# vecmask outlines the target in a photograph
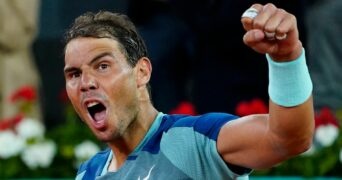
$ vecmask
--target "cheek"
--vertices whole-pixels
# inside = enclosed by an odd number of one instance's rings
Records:
[[[69,99],[74,107],[76,108],[76,106],[75,106],[77,103],[78,98],[77,94],[77,90],[76,86],[71,83],[66,83],[66,91]]]
[[[112,84],[112,86],[105,88],[108,90],[107,92],[109,100],[113,106],[114,107],[115,107],[112,113],[116,114],[116,116],[127,116],[127,114],[131,114],[133,110],[134,111],[135,111],[137,103],[137,98],[136,91],[134,85],[134,83],[130,82],[132,81],[127,79],[118,83]]]
[[[76,91],[78,87],[78,81],[74,80],[68,80],[66,83],[66,89],[68,90],[69,89],[71,91]]]
[[[67,87],[66,88],[67,94],[70,101],[73,107],[73,108],[79,116],[80,117],[81,117],[82,121],[84,121],[83,117],[82,119],[81,106],[79,102],[79,99],[77,93],[78,92],[74,90]]]
[[[116,78],[111,78],[113,77],[104,80],[102,80],[102,83],[110,93],[112,96],[116,96],[116,98],[128,98],[127,95],[132,93],[132,92],[136,86],[135,79],[133,75],[131,73],[127,72],[124,72],[120,74],[115,76],[114,77]]]
[[[113,91],[113,95],[118,96],[116,97],[125,100],[129,100],[129,99],[134,97],[136,85],[133,81],[132,83],[132,79],[126,79],[124,80],[116,86],[114,88],[117,90]]]

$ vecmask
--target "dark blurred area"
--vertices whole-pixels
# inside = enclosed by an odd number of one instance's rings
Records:
[[[254,98],[260,98],[267,102],[268,98],[267,90],[268,78],[267,66],[264,55],[258,54],[244,45],[242,39],[244,32],[240,20],[241,14],[256,1],[247,0],[243,1],[223,0],[129,0],[104,1],[78,0],[71,1],[63,0],[56,1],[52,0],[43,0],[41,4],[39,33],[34,43],[33,50],[42,81],[42,103],[44,120],[47,126],[51,127],[63,121],[63,108],[64,104],[59,97],[64,90],[64,78],[63,74],[64,58],[63,51],[64,45],[62,41],[64,32],[72,22],[74,18],[87,11],[107,10],[127,14],[137,26],[140,33],[145,40],[153,66],[153,70],[151,82],[152,90],[152,99],[157,109],[165,113],[169,112],[181,102],[186,101],[193,103],[198,114],[213,111],[227,112],[234,114],[237,103]],[[306,4],[305,0],[289,1],[282,0],[274,1],[266,1],[262,0],[257,2],[263,4],[270,2],[291,12],[297,16],[302,42],[306,42],[306,33],[303,20]]]

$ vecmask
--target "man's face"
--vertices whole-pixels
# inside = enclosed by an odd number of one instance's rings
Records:
[[[103,141],[108,142],[123,135],[129,125],[135,121],[138,111],[138,100],[136,76],[137,71],[129,65],[124,54],[120,50],[118,42],[114,40],[106,38],[78,38],[69,42],[66,47],[65,54],[65,66],[64,71],[66,82],[66,87],[67,93],[76,111],[82,119],[99,139]]]

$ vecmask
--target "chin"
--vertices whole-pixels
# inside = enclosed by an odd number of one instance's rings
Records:
[[[112,142],[114,140],[118,137],[119,137],[119,135],[115,133],[102,132],[98,133],[99,132],[95,133],[95,135],[99,141],[106,143]]]
[[[96,135],[96,138],[100,141],[104,143],[107,143],[112,141],[112,138],[103,136],[104,135]]]

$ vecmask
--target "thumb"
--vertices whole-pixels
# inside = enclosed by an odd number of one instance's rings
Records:
[[[243,37],[243,40],[246,45],[250,46],[263,40],[265,36],[263,32],[264,31],[262,31],[258,29],[255,29],[247,31]]]

